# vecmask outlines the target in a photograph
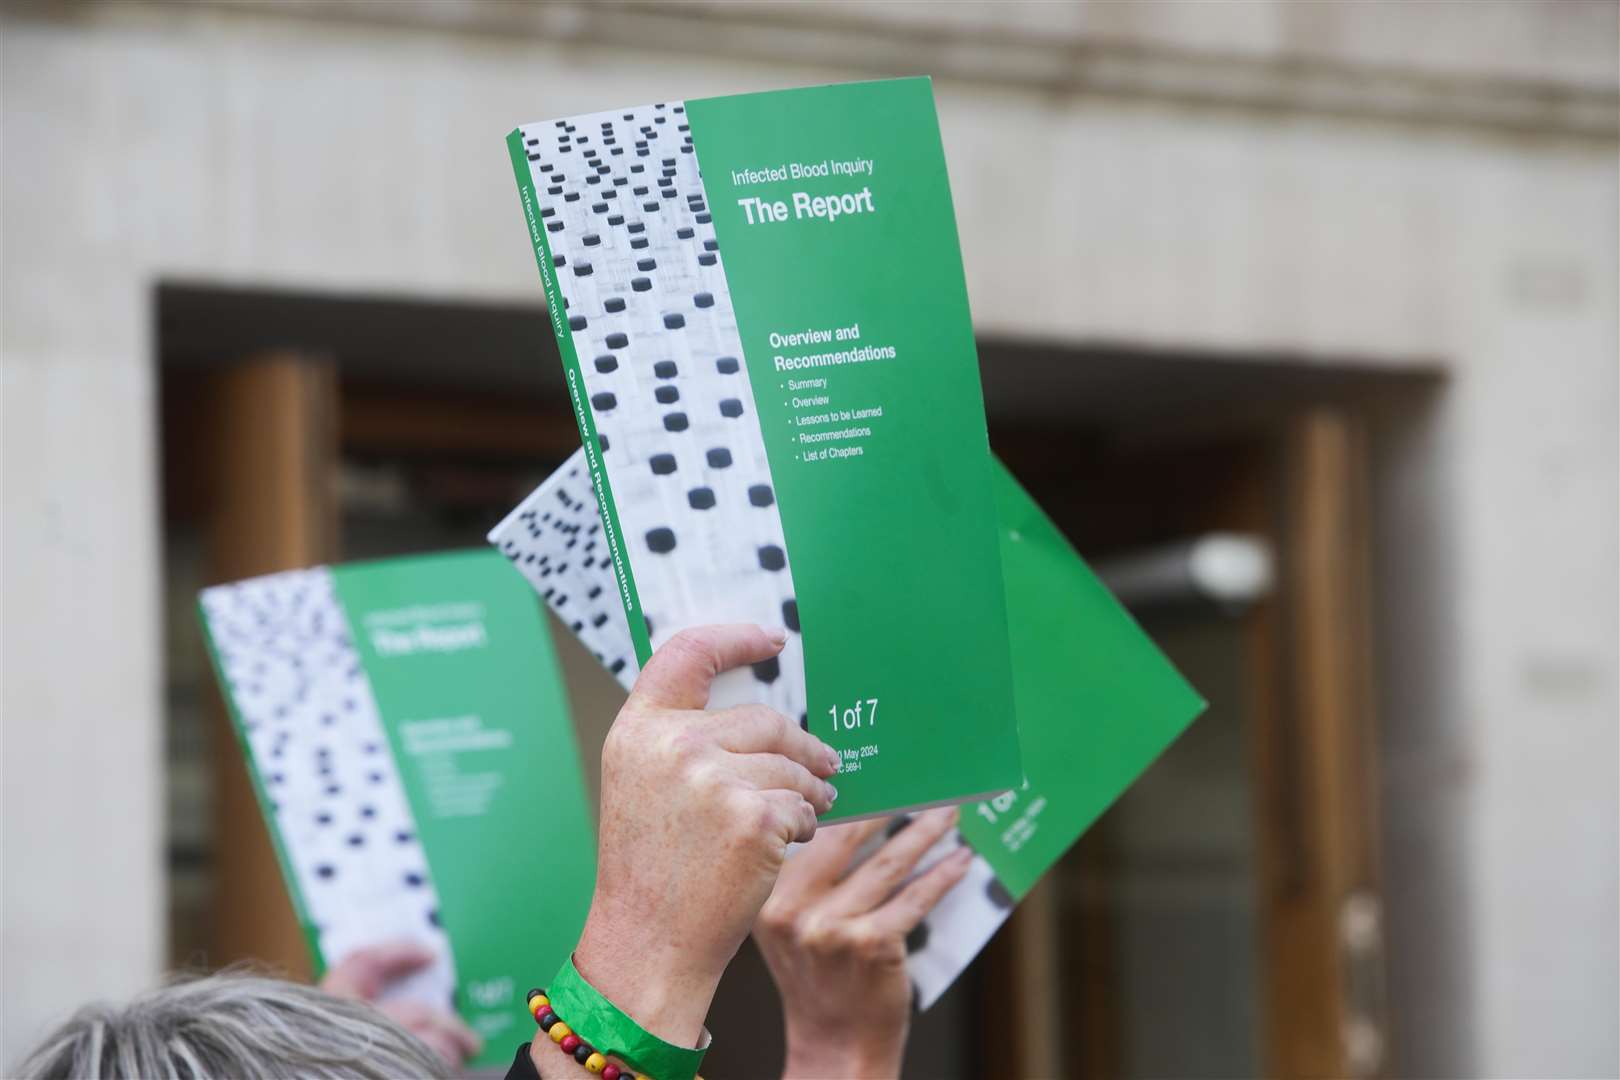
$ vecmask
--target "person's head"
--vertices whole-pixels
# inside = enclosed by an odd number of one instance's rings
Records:
[[[99,1004],[85,1007],[55,1031],[18,1067],[21,1080],[84,1078],[115,1080],[165,1076],[196,1080],[216,1077],[251,1078],[314,1077],[398,1078],[442,1075],[445,1064],[403,1029],[366,1003],[338,998],[306,985],[240,972],[227,972],[205,977],[184,979],[143,994],[122,1007]]]

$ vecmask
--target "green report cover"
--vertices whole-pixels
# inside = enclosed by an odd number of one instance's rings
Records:
[[[1021,786],[964,808],[959,834],[942,841],[921,863],[923,870],[965,842],[978,853],[967,874],[908,939],[908,964],[920,1008],[930,1006],[967,966],[1035,883],[1204,708],[1205,704],[1098,579],[1012,475],[993,460],[997,529],[1013,651],[1013,677],[1025,777]],[[577,453],[488,534],[490,541],[514,564],[588,648],[628,689],[637,671],[627,624],[613,597],[611,568],[598,558],[603,532],[582,451]]]
[[[782,656],[718,682],[714,705],[761,700],[800,722],[844,754],[835,819],[996,794],[1020,783],[1007,629],[978,366],[946,169],[929,81],[906,79],[650,105],[522,126],[507,137],[510,155],[603,520],[597,559],[606,559],[637,661],[686,625],[739,621],[784,625],[792,632]]]
[[[397,939],[415,940],[437,951],[440,959],[393,991],[457,1011],[484,1037],[486,1050],[475,1065],[501,1065],[522,1037],[523,992],[541,973],[554,971],[578,938],[594,882],[594,836],[566,696],[542,613],[530,590],[493,551],[471,551],[278,573],[202,591],[198,603],[211,654],[297,913],[320,972],[357,947]]]

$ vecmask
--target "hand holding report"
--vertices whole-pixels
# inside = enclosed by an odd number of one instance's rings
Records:
[[[566,594],[571,611],[620,603],[635,664],[685,626],[739,622],[786,626],[790,636],[781,654],[718,679],[716,703],[760,702],[799,722],[842,754],[836,820],[997,794],[1021,783],[1005,613],[978,363],[943,151],[929,81],[906,79],[647,105],[522,126],[507,138],[528,238],[536,258],[586,456],[584,469],[602,504],[601,529],[576,556],[612,576],[605,593]]]
[[[919,860],[955,827],[959,810],[950,806],[926,812],[898,831],[888,821],[876,820],[826,827],[788,862],[756,924],[753,934],[782,997],[787,1041],[786,1078],[898,1076],[913,1006],[913,989],[907,965],[907,939],[930,911],[965,876],[973,853],[962,847],[921,874],[915,873]],[[852,855],[870,840],[882,840],[872,856],[850,871]]]
[[[575,956],[581,975],[646,1029],[671,1043],[695,1047],[715,987],[773,886],[790,843],[809,840],[836,794],[826,780],[837,768],[834,752],[784,717],[759,704],[705,712],[713,679],[725,672],[773,658],[781,651],[786,635],[748,624],[687,629],[659,648],[642,672],[604,743],[598,878],[589,916]]]

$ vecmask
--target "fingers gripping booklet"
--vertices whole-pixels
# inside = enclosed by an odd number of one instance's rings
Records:
[[[843,755],[834,820],[995,794],[1021,783],[1007,627],[978,366],[946,170],[929,81],[910,79],[657,104],[521,126],[507,142],[585,450],[584,471],[602,501],[593,618],[618,602],[626,616],[625,671],[685,626],[743,621],[786,626],[791,636],[782,655],[717,681],[713,705],[761,700],[804,725]]]
[[[964,807],[958,833],[936,844],[919,866],[919,873],[965,842],[978,853],[966,875],[908,939],[908,964],[920,1007],[927,1008],[946,990],[1038,880],[1204,707],[1203,702],[1104,587],[1008,471],[993,461],[994,512],[1013,650],[1013,680],[1025,776],[1013,790]],[[520,571],[568,626],[628,690],[638,673],[628,625],[612,591],[613,576],[582,450],[563,465],[491,532],[488,538]]]
[[[439,958],[391,992],[459,1012],[486,1042],[476,1065],[498,1065],[509,1058],[526,987],[536,971],[555,969],[578,938],[594,881],[594,838],[569,710],[543,615],[506,564],[491,551],[471,551],[279,573],[202,591],[198,603],[212,658],[296,909],[319,972],[361,946],[406,939],[428,946]]]

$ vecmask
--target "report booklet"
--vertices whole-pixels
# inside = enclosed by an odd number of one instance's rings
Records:
[[[593,552],[628,620],[627,667],[686,626],[741,621],[788,627],[790,642],[781,656],[719,680],[714,705],[761,700],[803,724],[844,756],[832,818],[849,818],[999,793],[1020,784],[1010,655],[978,363],[940,135],[929,80],[907,79],[653,104],[525,125],[508,136],[510,155],[585,451],[585,471],[601,498],[602,529]]]
[[[955,887],[908,939],[908,962],[920,1008],[932,1005],[974,958],[1024,896],[1095,820],[1201,712],[1205,704],[1099,580],[1009,472],[992,458],[995,520],[1013,651],[1013,680],[1025,777],[1011,791],[963,807],[959,830],[927,853],[919,873],[964,842],[977,852],[964,881]],[[493,529],[488,538],[524,575],[556,613],[627,689],[638,672],[628,626],[614,596],[612,567],[603,559],[603,533],[583,452],[577,453]]]
[[[202,591],[198,603],[213,662],[298,916],[320,972],[360,946],[407,938],[433,948],[439,960],[392,990],[460,1013],[486,1042],[476,1065],[500,1066],[523,1037],[523,994],[539,972],[554,971],[578,939],[594,883],[595,841],[567,700],[542,611],[531,592],[498,555],[488,549],[278,573]]]

